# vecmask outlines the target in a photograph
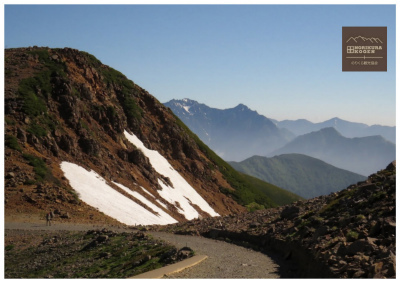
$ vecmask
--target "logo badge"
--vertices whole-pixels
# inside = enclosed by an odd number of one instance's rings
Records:
[[[342,27],[342,71],[387,71],[387,27]]]

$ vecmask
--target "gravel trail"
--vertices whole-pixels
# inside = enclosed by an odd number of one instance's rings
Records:
[[[196,254],[208,255],[208,258],[202,262],[192,267],[171,275],[166,278],[280,278],[280,266],[272,259],[264,254],[232,244],[202,237],[194,236],[177,235],[168,233],[158,232],[148,232],[149,234],[175,245],[178,249],[187,246],[193,249]],[[100,229],[106,227],[115,231],[127,231],[127,228],[84,224],[55,223],[51,226],[46,226],[44,222],[36,223],[6,222],[4,226],[5,230],[27,230],[57,231],[61,230],[74,231],[82,231],[94,229]]]
[[[279,265],[266,255],[246,248],[220,241],[194,236],[177,235],[168,233],[158,232],[149,232],[153,236],[169,242],[179,248],[186,246],[191,248],[198,254],[203,254],[209,256],[206,260],[193,267],[186,269],[181,272],[172,274],[167,278],[280,278],[279,269]]]

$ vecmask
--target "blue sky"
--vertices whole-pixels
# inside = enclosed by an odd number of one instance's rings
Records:
[[[319,122],[335,117],[351,121],[369,124],[396,125],[396,84],[395,61],[396,9],[394,5],[188,5],[87,5],[47,6],[5,5],[4,10],[4,48],[32,46],[70,47],[91,53],[104,63],[118,70],[152,94],[162,103],[173,99],[190,98],[217,108],[230,108],[242,103],[261,114],[277,120],[304,118],[314,122]],[[341,38],[342,26],[387,26],[388,36],[388,72],[341,72]]]

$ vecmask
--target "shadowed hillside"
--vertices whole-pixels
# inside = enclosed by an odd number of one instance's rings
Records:
[[[366,179],[366,177],[361,175],[332,166],[320,160],[301,154],[285,154],[270,158],[258,156],[254,156],[241,162],[229,162],[233,167],[239,171],[253,176],[286,189],[305,198],[310,198],[331,193],[345,188],[349,185]]]

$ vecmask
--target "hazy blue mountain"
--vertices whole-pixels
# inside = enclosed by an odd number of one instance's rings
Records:
[[[384,138],[391,142],[396,143],[396,127],[376,125],[369,126],[365,124],[346,121],[336,117],[331,119],[324,122],[318,123],[313,123],[305,119],[293,120],[275,121],[275,123],[278,127],[287,129],[293,133],[298,136],[302,135],[325,128],[329,127],[333,127],[344,136],[349,138],[358,137],[365,137],[369,136],[380,135]]]
[[[396,159],[395,150],[395,144],[386,140],[380,136],[373,136],[358,138],[347,138],[341,135],[335,128],[331,127],[297,137],[293,140],[278,150],[272,152],[269,156],[279,155],[287,153],[298,153],[307,155],[324,161],[334,166],[360,174],[367,176],[374,173],[383,168],[389,163]]]
[[[305,198],[311,198],[322,195],[326,195],[346,188],[350,185],[366,179],[367,177],[345,170],[333,166],[315,158],[300,154],[284,154],[270,158],[259,156],[254,156],[241,162],[229,162],[237,170],[273,184],[290,191]]]
[[[240,161],[254,155],[265,155],[287,143],[289,141],[294,138],[294,134],[287,130],[278,128],[273,122],[264,116],[259,114],[242,104],[230,109],[216,109],[189,99],[173,100],[163,104],[168,107],[204,142],[220,156],[225,160]]]

